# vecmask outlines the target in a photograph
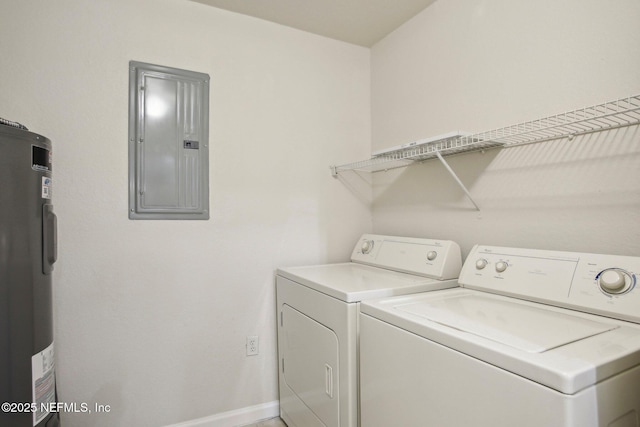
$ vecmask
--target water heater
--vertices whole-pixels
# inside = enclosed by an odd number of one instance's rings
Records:
[[[52,150],[51,141],[44,137],[20,128],[0,124],[0,405],[0,427],[59,427],[59,415],[56,409],[56,387],[52,316],[52,272],[57,253],[56,230],[56,219],[51,201],[52,193]]]

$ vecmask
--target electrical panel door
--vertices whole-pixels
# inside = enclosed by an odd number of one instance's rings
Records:
[[[209,76],[206,74],[132,61],[130,61],[129,120],[129,219],[209,219],[208,170],[208,120]]]

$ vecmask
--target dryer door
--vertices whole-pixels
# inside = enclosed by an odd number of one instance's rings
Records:
[[[284,378],[287,385],[297,396],[316,416],[327,427],[339,427],[338,346],[338,339],[333,331],[320,323],[285,304],[282,311],[282,331],[284,335],[283,364]]]

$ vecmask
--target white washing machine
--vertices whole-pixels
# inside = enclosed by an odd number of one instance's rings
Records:
[[[358,402],[358,315],[361,300],[442,289],[457,286],[457,279],[461,266],[460,246],[450,241],[371,235],[364,235],[356,244],[349,263],[332,264],[278,269],[276,278],[277,294],[279,372],[280,415],[289,427],[359,427]]]
[[[461,270],[459,288],[367,302],[361,305],[360,340],[361,422],[366,427],[413,426],[462,427],[638,427],[640,414],[640,289],[637,282],[640,271],[640,258],[482,246],[475,246]]]

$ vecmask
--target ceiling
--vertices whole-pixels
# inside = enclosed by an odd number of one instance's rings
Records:
[[[190,0],[203,4],[255,17],[353,44],[370,47],[435,1],[436,0]]]

